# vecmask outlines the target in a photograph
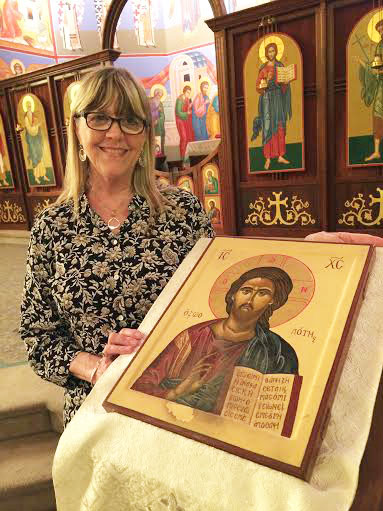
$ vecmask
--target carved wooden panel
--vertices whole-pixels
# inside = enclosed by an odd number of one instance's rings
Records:
[[[8,197],[3,194],[0,198],[0,228],[5,229],[27,229],[28,227],[27,214],[25,210],[23,202],[17,196],[11,195]]]
[[[328,74],[329,95],[328,100],[329,151],[328,170],[328,190],[331,222],[330,226],[331,230],[367,232],[371,234],[383,235],[383,222],[380,218],[380,205],[381,197],[379,189],[383,187],[383,165],[364,166],[348,166],[347,141],[347,43],[357,23],[371,10],[379,5],[362,0],[328,0],[328,47],[329,51]],[[376,45],[372,41],[367,40],[362,43]],[[362,84],[355,85],[362,91]],[[348,65],[359,65],[351,61]],[[371,114],[371,131],[372,129],[372,112]]]
[[[228,136],[222,140],[222,145],[231,144],[231,152],[226,155],[230,160],[226,165],[232,170],[236,192],[235,203],[230,211],[236,216],[238,234],[285,236],[303,236],[313,231],[327,228],[326,157],[326,84],[324,80],[326,76],[326,59],[318,58],[325,46],[325,12],[322,8],[320,0],[316,1],[285,0],[275,2],[234,13],[227,17],[208,21],[209,27],[218,32],[225,28],[225,42],[223,46],[227,68],[228,95],[222,98],[223,125],[229,126]],[[267,173],[258,172],[249,175],[247,165],[247,142],[246,103],[244,85],[244,63],[249,51],[256,42],[276,32],[294,39],[302,52],[303,68],[303,85],[304,130],[305,150],[304,154],[305,172],[287,172],[275,171]],[[290,206],[294,193],[300,190],[299,200],[305,205],[308,200],[311,208],[315,202],[315,209],[311,213],[310,222],[302,223],[302,214],[297,221],[284,220],[245,223],[245,212],[258,195],[259,189],[268,190],[267,196],[276,201],[275,193],[281,193],[280,200],[288,199]],[[230,191],[223,185],[223,199],[226,203],[226,195],[230,195]],[[315,198],[311,192],[315,187]],[[259,71],[254,69],[255,75]]]
[[[257,228],[257,235],[261,236],[271,228],[283,235],[286,229],[300,229],[302,233],[306,233],[318,230],[320,223],[320,210],[317,190],[317,186],[296,186],[292,188],[283,188],[283,187],[271,189],[267,188],[248,188],[241,190],[241,211],[240,209],[241,220],[240,227],[242,231],[249,234]]]

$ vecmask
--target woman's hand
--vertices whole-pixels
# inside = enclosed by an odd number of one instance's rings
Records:
[[[323,231],[306,236],[305,240],[312,241],[334,242],[339,243],[349,243],[370,244],[376,246],[383,246],[383,238],[366,234],[358,233],[336,232],[327,232]]]
[[[93,378],[92,384],[94,384],[106,370],[113,361],[120,355],[131,354],[137,351],[145,339],[145,335],[138,330],[125,328],[117,332],[112,332],[109,334],[108,341],[104,348],[102,356],[98,362],[98,366]]]
[[[142,343],[145,337],[143,333],[135,329],[124,328],[117,332],[112,332],[109,334],[108,341],[104,348],[103,353],[104,357],[111,357],[113,361],[118,355],[134,353]]]

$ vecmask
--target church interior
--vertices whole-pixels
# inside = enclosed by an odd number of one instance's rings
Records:
[[[63,472],[71,475],[63,447],[55,453],[63,434],[64,389],[39,378],[28,364],[26,348],[19,335],[20,307],[31,227],[45,209],[52,206],[64,188],[71,106],[80,80],[90,71],[109,66],[125,68],[140,81],[149,100],[154,136],[154,174],[159,190],[174,186],[197,196],[217,236],[303,241],[305,237],[321,231],[383,237],[383,56],[383,0],[0,0],[0,275],[0,511],[166,510],[315,511],[324,508],[346,511],[383,511],[383,458],[381,450],[383,423],[383,350],[377,346],[383,334],[381,299],[368,295],[365,320],[358,322],[349,352],[339,358],[340,367],[367,352],[374,361],[363,411],[363,429],[347,422],[347,414],[328,412],[317,435],[323,441],[311,478],[304,482],[282,472],[278,463],[271,469],[214,448],[166,431],[167,437],[156,434],[156,423],[120,427],[122,433],[142,435],[141,442],[163,442],[170,451],[182,452],[189,471],[179,476],[157,476],[152,467],[144,479],[141,472],[150,466],[150,456],[128,474],[125,488],[120,468],[107,458],[101,465],[97,458],[104,449],[120,449],[112,441],[106,446],[98,428],[82,440],[86,445],[99,442],[86,463],[76,462],[72,473],[83,474],[82,487],[87,489],[80,499]],[[383,248],[377,248],[373,273],[375,290],[383,277],[376,264],[383,258]],[[344,390],[335,395],[336,405],[353,406]],[[371,368],[361,363],[356,376],[367,379]],[[356,347],[357,340],[365,337],[369,331],[370,346]],[[174,474],[165,458],[154,465]],[[93,411],[90,405],[81,415],[82,422]],[[233,485],[226,503],[220,494]],[[246,481],[260,480],[253,491]],[[188,478],[193,470],[198,472],[193,482]],[[193,456],[204,460],[199,467]],[[52,464],[58,476],[52,477]]]

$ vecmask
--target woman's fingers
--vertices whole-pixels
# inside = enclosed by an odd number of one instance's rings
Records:
[[[124,328],[120,330],[119,334],[128,338],[136,339],[141,341],[145,339],[145,334],[144,334],[138,330],[134,329],[133,329]]]
[[[139,346],[139,344],[135,345],[137,346],[129,345],[130,346],[111,344],[107,344],[104,349],[103,352],[107,357],[115,356],[117,355],[130,354],[135,352]]]
[[[109,356],[114,356],[124,354],[130,354],[136,351],[143,341],[146,336],[137,330],[131,329],[123,329],[119,332],[112,332],[109,334],[108,341],[103,351],[104,355]]]

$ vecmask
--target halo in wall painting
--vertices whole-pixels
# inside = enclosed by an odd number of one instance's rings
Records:
[[[294,39],[283,33],[270,33],[256,42],[248,51],[243,68],[248,169],[248,173],[264,173],[298,171],[304,171],[303,73],[302,55],[298,45]]]
[[[0,114],[0,190],[9,189],[14,189],[15,187],[10,164],[10,160],[7,145],[6,138],[2,116]]]
[[[188,176],[181,176],[177,181],[176,186],[192,193],[194,193],[194,185],[192,177]]]
[[[14,75],[24,74],[26,71],[25,66],[21,60],[17,59],[13,59],[10,63],[10,66],[11,70]]]
[[[202,168],[203,177],[204,195],[215,195],[220,193],[219,186],[219,167],[214,163],[210,162]]]
[[[48,133],[45,115],[42,103],[36,95],[30,93],[21,97],[18,104],[17,111],[18,124],[22,127],[21,138],[25,166],[29,187],[48,187],[57,185],[53,168],[52,159],[49,143]]]
[[[221,199],[219,196],[211,197],[205,196],[204,200],[204,204],[205,210],[210,220],[212,225],[221,225],[222,223],[221,203]]]
[[[382,116],[383,102],[383,8],[372,10],[360,19],[351,32],[347,46],[347,144],[348,166],[364,166],[383,165],[383,149],[382,145],[383,133],[383,120]]]

